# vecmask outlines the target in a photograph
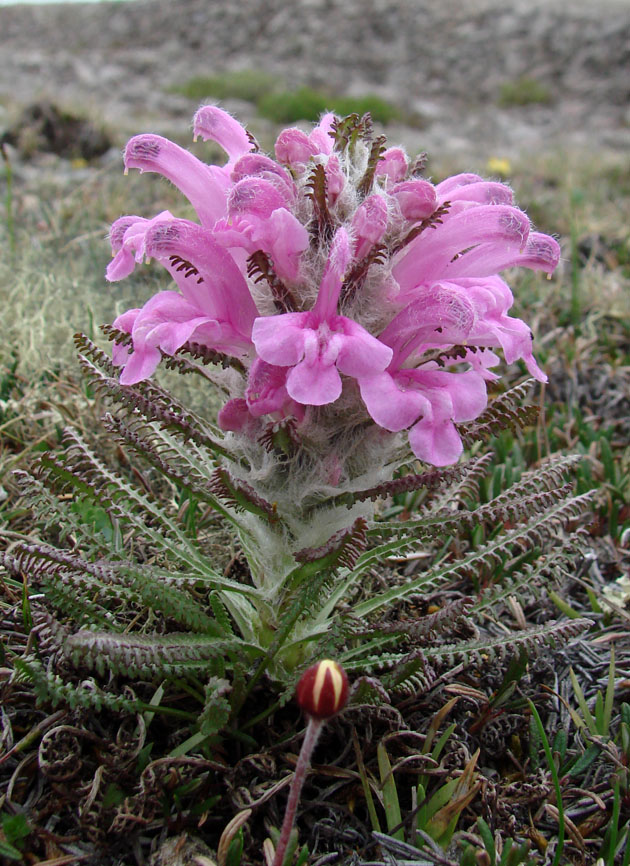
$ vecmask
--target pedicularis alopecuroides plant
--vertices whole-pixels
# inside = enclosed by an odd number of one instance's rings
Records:
[[[138,309],[127,310],[106,330],[113,343],[113,359],[84,337],[76,338],[82,365],[94,389],[111,401],[103,423],[134,461],[151,465],[156,484],[137,484],[132,474],[109,466],[76,432],[68,431],[65,452],[45,455],[21,480],[44,521],[60,529],[58,544],[18,544],[4,563],[37,579],[66,621],[50,618],[46,627],[63,656],[82,666],[138,679],[189,678],[206,687],[201,730],[215,730],[237,714],[262,676],[285,696],[314,658],[336,657],[351,674],[370,674],[388,691],[425,689],[444,665],[470,663],[568,638],[583,625],[579,620],[481,636],[471,623],[498,616],[509,597],[530,595],[566,572],[578,546],[573,528],[586,503],[565,480],[573,458],[557,458],[515,478],[515,485],[481,506],[477,491],[491,461],[479,446],[501,428],[522,426],[533,418],[522,386],[507,392],[496,385],[501,353],[508,364],[521,359],[534,379],[546,380],[532,353],[532,336],[525,322],[509,315],[513,294],[498,272],[517,266],[552,273],[560,256],[556,240],[534,231],[506,185],[459,174],[434,185],[422,176],[423,164],[374,134],[369,117],[325,115],[310,134],[296,128],[282,130],[270,158],[239,123],[217,106],[204,106],[194,116],[194,136],[220,144],[228,156],[223,166],[206,165],[185,149],[155,134],[138,135],[125,148],[125,168],[160,173],[182,191],[198,214],[195,222],[164,211],[152,219],[126,215],[112,224],[109,281],[122,280],[147,258],[160,263],[174,283]],[[190,410],[151,377],[161,363],[225,395],[214,421]],[[74,686],[32,661],[26,669],[42,691],[58,699],[121,706],[134,703],[97,685]],[[241,564],[227,569],[214,552],[221,522],[237,541]],[[405,604],[430,595],[438,604],[426,615],[405,615]],[[466,582],[480,590],[475,598],[444,590]],[[414,490],[414,511],[390,507]],[[193,514],[206,514],[203,532]]]

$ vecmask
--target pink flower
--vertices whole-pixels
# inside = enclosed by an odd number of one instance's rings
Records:
[[[289,128],[282,131],[275,142],[275,152],[278,162],[292,166],[298,169],[308,164],[311,158],[320,154],[331,155],[333,148],[333,143],[330,135],[336,118],[331,114],[327,114],[322,117],[319,125],[308,135],[298,128]]]
[[[286,184],[278,184],[278,176],[268,179],[259,174],[241,178],[231,190],[227,205],[228,215],[226,220],[215,226],[215,232],[218,240],[228,246],[243,246],[249,254],[261,249],[273,258],[277,274],[283,279],[294,281],[298,275],[300,256],[309,245],[309,236],[307,231],[290,210],[293,190]],[[236,228],[237,236],[232,232]]]
[[[254,323],[252,337],[258,356],[272,365],[292,368],[287,377],[286,386],[288,394],[299,403],[310,405],[325,405],[338,399],[342,390],[341,373],[357,378],[385,370],[392,355],[392,351],[350,318],[336,314],[338,300],[347,267],[351,260],[351,244],[347,232],[340,227],[333,240],[315,305],[310,311],[258,318]]]
[[[228,162],[222,169],[223,173],[229,176],[236,161],[254,149],[254,144],[241,124],[217,106],[207,105],[202,107],[196,112],[193,122],[194,139],[201,137],[203,141],[212,140],[219,144],[228,155]]]
[[[126,365],[120,379],[123,384],[133,384],[152,375],[160,360],[162,352],[173,355],[185,342],[193,339],[214,349],[239,357],[248,355],[251,345],[251,329],[257,310],[243,277],[229,253],[219,246],[208,231],[196,224],[183,220],[156,220],[143,224],[142,244],[145,254],[161,262],[171,273],[182,293],[167,291],[154,295],[132,318],[126,313],[114,322],[114,326],[132,334],[133,351],[125,358],[119,351],[115,357],[116,363]]]
[[[109,233],[114,257],[106,272],[111,281],[123,279],[143,260],[153,258],[165,268],[174,284],[138,308],[123,313],[114,324],[131,336],[131,346],[114,345],[114,362],[122,367],[121,382],[132,384],[152,375],[163,354],[173,354],[191,340],[238,359],[244,374],[231,371],[229,400],[219,414],[219,425],[254,442],[267,425],[290,417],[306,431],[316,418],[334,418],[334,430],[342,430],[346,416],[393,435],[406,430],[415,456],[436,466],[456,462],[463,448],[457,425],[475,419],[487,405],[487,383],[497,379],[501,354],[508,363],[521,359],[535,379],[546,380],[533,355],[531,333],[525,322],[510,315],[514,295],[499,273],[516,265],[551,273],[559,261],[559,246],[552,237],[532,231],[527,215],[514,205],[510,187],[466,172],[434,184],[421,177],[402,149],[390,146],[378,160],[366,119],[339,120],[328,113],[310,133],[296,127],[282,131],[275,142],[275,159],[262,153],[243,127],[221,108],[203,105],[194,117],[194,136],[219,143],[227,155],[223,166],[207,165],[182,148],[157,135],[135,136],[125,150],[125,167],[161,173],[188,198],[199,222],[178,219],[166,210],[152,219],[131,215],[117,219]],[[323,416],[307,409],[335,405]],[[336,457],[339,478],[345,469]]]
[[[362,397],[372,418],[382,427],[394,432],[409,428],[409,442],[416,456],[434,465],[446,465],[456,461],[464,447],[453,423],[471,420],[478,416],[487,405],[485,378],[473,369],[457,373],[440,368],[433,360],[409,369],[406,365],[413,356],[420,358],[427,350],[466,343],[475,325],[476,311],[470,299],[447,286],[439,285],[427,289],[394,318],[380,336],[381,341],[393,348],[392,360],[386,371],[372,377],[364,377],[359,381]]]

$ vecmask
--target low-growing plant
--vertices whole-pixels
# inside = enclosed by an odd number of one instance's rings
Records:
[[[31,832],[28,822],[23,814],[12,815],[2,812],[0,815],[0,855],[4,858],[6,862],[23,862],[23,855],[22,850],[25,840]]]
[[[526,76],[522,76],[512,81],[506,81],[501,86],[498,102],[501,107],[512,107],[525,106],[534,104],[547,105],[553,101],[552,91],[542,82],[534,78]]]
[[[239,99],[253,103],[261,116],[278,124],[289,123],[302,120],[314,122],[327,110],[342,116],[358,113],[361,117],[368,112],[374,120],[385,125],[393,121],[402,119],[403,113],[399,108],[376,94],[368,94],[358,97],[337,95],[306,85],[289,89],[275,76],[261,70],[243,69],[223,73],[215,76],[194,77],[171,88],[173,92],[179,93],[196,102],[212,99]],[[407,116],[407,120],[417,122],[417,117]]]
[[[179,93],[196,102],[205,101],[209,99],[239,99],[257,104],[268,92],[279,89],[280,83],[277,77],[260,69],[242,69],[226,72],[212,76],[196,76],[172,87],[173,92]]]
[[[41,586],[50,607],[37,632],[56,652],[57,665],[44,666],[35,654],[15,662],[40,696],[54,703],[178,714],[199,727],[184,748],[200,746],[219,731],[262,719],[290,695],[301,672],[320,656],[336,658],[352,676],[372,676],[371,700],[427,690],[442,670],[530,652],[574,637],[587,623],[574,618],[496,634],[476,630],[474,623],[499,616],[514,594],[535,595],[564,577],[581,550],[579,523],[593,496],[573,492],[574,457],[556,457],[516,476],[481,505],[478,492],[492,460],[483,447],[498,431],[530,424],[536,413],[525,401],[527,385],[487,396],[501,349],[510,361],[521,358],[534,378],[545,379],[532,354],[529,327],[508,313],[513,296],[495,272],[516,265],[552,272],[560,252],[554,239],[533,231],[506,187],[466,173],[434,185],[420,176],[422,164],[373,134],[369,116],[325,117],[310,135],[293,128],[279,134],[275,160],[261,153],[249,134],[224,111],[205,105],[195,118],[195,134],[222,144],[228,155],[227,166],[209,168],[183,149],[156,135],[136,136],[126,148],[125,166],[160,172],[183,190],[199,214],[199,224],[164,213],[153,219],[122,217],[112,227],[111,281],[127,276],[145,256],[158,259],[178,285],[118,317],[107,333],[114,343],[113,359],[86,336],[77,336],[80,363],[94,392],[108,404],[103,426],[127,456],[116,466],[74,429],[67,430],[62,451],[45,453],[19,480],[47,539],[18,541],[2,560],[11,577]],[[219,388],[226,400],[216,419],[192,411],[151,376],[160,363],[210,391]],[[412,512],[388,515],[382,501],[420,491]],[[156,681],[186,695],[185,707],[152,700]],[[406,606],[427,595],[441,602],[430,614],[405,617]],[[464,580],[476,595],[448,601],[445,591]],[[419,550],[426,557],[423,568],[406,570]],[[82,671],[79,682],[67,674],[70,662]],[[262,684],[271,688],[259,705]]]
[[[385,125],[401,118],[403,114],[397,107],[374,94],[369,94],[359,97],[347,97],[333,96],[307,86],[303,86],[295,90],[269,91],[257,102],[259,114],[277,123],[289,123],[301,120],[316,121],[327,109],[343,116],[355,113],[363,115],[368,111],[374,120]]]

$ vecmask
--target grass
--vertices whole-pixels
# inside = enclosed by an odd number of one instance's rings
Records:
[[[172,87],[173,92],[179,93],[196,102],[205,100],[209,98],[224,100],[229,98],[242,100],[256,104],[270,91],[278,89],[281,85],[279,79],[275,76],[260,70],[243,69],[212,76],[195,76],[182,83]]]
[[[550,105],[553,101],[553,95],[548,86],[534,78],[526,76],[522,76],[512,81],[506,81],[501,86],[497,103],[503,108],[520,107],[531,105]]]
[[[560,233],[564,246],[564,268],[550,281],[527,273],[512,280],[518,310],[534,326],[538,356],[549,375],[540,424],[519,436],[503,435],[494,442],[497,464],[481,497],[500,491],[507,478],[528,469],[547,453],[576,449],[586,456],[577,484],[600,491],[583,571],[568,578],[547,603],[556,615],[589,615],[595,625],[573,648],[541,661],[469,677],[464,673],[439,690],[395,707],[351,707],[324,735],[309,779],[296,856],[314,860],[334,849],[380,864],[386,855],[410,862],[520,864],[628,864],[630,807],[630,706],[627,687],[630,652],[627,611],[607,601],[603,590],[630,567],[627,538],[630,527],[630,253],[630,173],[625,162],[551,153],[513,166],[511,179],[519,200],[542,230]],[[10,863],[84,862],[133,866],[167,835],[179,853],[206,865],[219,849],[223,863],[260,864],[263,841],[281,821],[278,792],[300,745],[302,723],[294,706],[280,708],[236,737],[201,738],[175,707],[162,707],[159,683],[151,685],[142,715],[130,723],[111,711],[97,714],[40,706],[14,664],[25,652],[38,601],[26,585],[0,577],[0,695],[4,709],[0,758],[0,856]],[[7,254],[0,262],[0,291],[6,315],[0,357],[0,534],[4,547],[33,530],[12,473],[38,450],[60,448],[62,426],[70,421],[90,434],[103,454],[122,459],[98,425],[101,406],[84,387],[73,364],[72,332],[91,330],[130,305],[138,305],[164,283],[157,269],[148,268],[119,287],[104,284],[107,225],[122,212],[153,213],[180,203],[174,191],[150,177],[122,179],[117,167],[73,172],[59,162],[51,173],[4,175],[5,211],[0,223],[0,241]],[[541,614],[538,603],[520,611],[532,623]],[[402,511],[414,510],[411,496],[395,504]],[[63,761],[74,755],[73,777]],[[447,167],[432,166],[436,180]]]
[[[282,80],[260,70],[244,69],[207,77],[195,77],[173,86],[171,90],[197,102],[213,99],[238,99],[253,103],[260,117],[281,124],[299,121],[316,121],[327,109],[343,116],[354,113],[361,115],[370,112],[374,120],[385,125],[394,121],[413,120],[398,107],[375,94],[366,94],[360,97],[341,96],[305,85],[289,89]]]

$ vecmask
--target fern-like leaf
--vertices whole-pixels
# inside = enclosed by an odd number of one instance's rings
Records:
[[[247,258],[247,276],[257,284],[264,280],[269,287],[276,310],[280,313],[290,312],[299,310],[299,306],[293,294],[275,273],[270,256],[262,250],[257,250]]]
[[[465,448],[479,442],[486,442],[492,437],[505,430],[513,431],[530,426],[535,423],[538,415],[537,407],[527,404],[526,399],[534,383],[534,379],[528,379],[494,399],[483,413],[472,423],[468,424],[459,431]]]
[[[103,689],[94,682],[77,686],[65,681],[58,675],[44,668],[39,659],[31,658],[14,660],[15,668],[32,684],[38,703],[50,703],[53,708],[61,704],[74,709],[80,708],[101,710],[105,708],[111,711],[122,711],[130,713],[136,712],[142,705],[136,700],[127,698],[120,694],[114,694]]]
[[[367,540],[366,530],[367,526],[365,519],[359,516],[350,527],[340,530],[332,535],[325,544],[317,548],[305,548],[295,553],[294,558],[302,564],[288,575],[286,582],[287,587],[292,590],[319,572],[329,572],[339,567],[353,568],[361,552],[365,549]]]
[[[325,170],[323,164],[317,164],[313,169],[307,185],[310,191],[309,196],[313,204],[314,221],[313,225],[314,237],[317,243],[329,243],[333,236],[336,223],[328,208],[327,199],[327,184]]]
[[[63,652],[74,664],[94,668],[102,677],[107,669],[129,678],[142,677],[163,677],[207,669],[216,657],[226,653],[228,646],[235,647],[237,643],[197,634],[182,633],[166,634],[116,634],[81,629],[67,639]]]
[[[334,120],[329,134],[333,137],[334,149],[342,153],[348,150],[352,151],[360,138],[369,143],[372,136],[373,127],[371,115],[367,113],[360,117],[357,113],[353,113],[343,118]]]
[[[434,229],[443,223],[443,217],[447,214],[450,209],[451,205],[450,201],[445,201],[435,209],[432,215],[424,219],[414,226],[404,238],[399,243],[394,249],[393,254],[397,253],[418,237],[428,229]]]
[[[42,454],[36,469],[37,476],[59,491],[72,494],[98,503],[112,518],[129,524],[142,536],[153,541],[162,549],[169,552],[173,559],[190,568],[220,579],[195,542],[185,534],[167,511],[96,457],[79,435],[74,430],[67,430],[64,437],[65,451],[62,455]]]
[[[386,136],[380,135],[372,142],[368,159],[366,170],[357,187],[359,194],[365,197],[369,194],[373,187],[375,174],[378,163],[381,159],[386,149]]]
[[[118,380],[119,372],[113,365],[110,358],[84,335],[78,333],[74,338],[79,352],[79,364],[90,385],[97,394],[108,398],[130,413],[140,413],[146,420],[158,422],[165,427],[175,430],[186,440],[192,440],[212,453],[232,460],[236,460],[222,441],[210,433],[208,423],[202,421],[192,412],[183,406],[169,393],[152,380],[146,380],[133,386],[122,386]]]
[[[464,468],[455,466],[440,470],[430,471],[418,474],[407,474],[400,477],[363,490],[343,493],[331,500],[331,505],[344,505],[350,509],[355,503],[370,500],[374,501],[381,498],[385,498],[424,488],[433,489],[451,483],[462,475]]]
[[[232,687],[226,679],[218,677],[212,677],[206,682],[204,708],[199,718],[199,728],[202,734],[209,737],[223,729],[229,720],[231,709],[230,701],[224,696],[231,691]]]
[[[520,631],[450,644],[425,648],[426,659],[438,661],[452,668],[458,664],[471,665],[483,665],[515,655],[525,651],[529,657],[539,654],[545,647],[556,648],[575,638],[583,631],[592,625],[592,621],[584,617],[556,622],[549,622]]]
[[[217,496],[222,498],[236,508],[242,509],[256,515],[271,525],[277,525],[279,521],[276,505],[268,502],[261,496],[247,483],[233,478],[225,468],[217,468],[213,474],[210,484],[211,491]]]
[[[355,610],[356,615],[363,617],[419,591],[433,590],[456,579],[475,574],[482,574],[511,556],[515,548],[521,551],[543,546],[546,540],[554,539],[561,528],[578,519],[588,508],[595,494],[590,492],[556,503],[553,507],[533,516],[530,520],[488,541],[485,545],[450,563],[440,564],[406,583],[391,588],[358,605]],[[413,546],[417,543],[415,538],[406,538],[381,545],[362,554],[354,568],[352,576],[354,580],[385,557]]]

